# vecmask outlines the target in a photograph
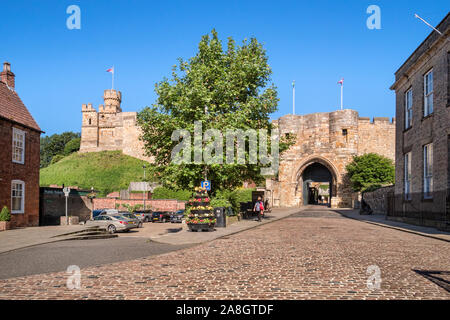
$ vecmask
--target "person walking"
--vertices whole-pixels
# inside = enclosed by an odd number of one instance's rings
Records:
[[[264,206],[261,197],[258,197],[258,198],[255,204],[254,208],[254,212],[256,212],[258,216],[258,221],[261,222],[262,222],[262,218],[264,209]]]

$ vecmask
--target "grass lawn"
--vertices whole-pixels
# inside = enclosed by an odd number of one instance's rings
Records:
[[[54,184],[70,186],[77,186],[81,188],[88,189],[92,187],[100,192],[99,196],[104,196],[108,193],[122,189],[127,189],[130,182],[135,181],[143,181],[143,164],[147,165],[146,174],[146,178],[152,178],[151,169],[152,165],[145,161],[129,156],[125,155],[120,151],[103,151],[105,152],[74,153],[66,157],[54,164],[40,170],[40,186],[47,186]]]

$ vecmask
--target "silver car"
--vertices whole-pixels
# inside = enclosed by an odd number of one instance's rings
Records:
[[[125,217],[118,215],[98,215],[92,220],[87,221],[86,224],[89,225],[97,226],[105,228],[110,234],[120,231],[128,232],[131,228],[137,228],[137,224],[133,221],[128,219]]]
[[[138,228],[142,228],[143,226],[143,219],[139,217],[132,213],[126,212],[119,212],[120,215],[125,217],[129,219],[130,220],[134,221],[137,225]]]
[[[132,221],[136,224],[136,228],[140,228],[144,225],[143,224],[142,220],[137,217],[133,214],[128,212],[120,212],[114,209],[109,210],[111,211],[106,210],[100,213],[100,215],[117,216],[119,215],[120,216],[127,218],[127,219]]]

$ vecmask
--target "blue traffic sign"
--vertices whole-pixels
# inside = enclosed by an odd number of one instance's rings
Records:
[[[206,189],[208,191],[212,190],[211,189],[211,182],[209,181],[202,181],[201,183],[201,187]]]

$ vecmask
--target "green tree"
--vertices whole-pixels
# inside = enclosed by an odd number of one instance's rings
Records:
[[[154,86],[158,97],[157,102],[151,107],[144,108],[138,115],[138,122],[143,131],[142,137],[148,155],[154,156],[159,177],[164,186],[171,188],[191,189],[198,185],[205,175],[212,181],[213,191],[225,188],[233,189],[247,180],[259,182],[264,180],[260,173],[261,164],[227,164],[223,156],[223,164],[171,164],[171,151],[178,143],[171,140],[172,132],[177,129],[187,129],[193,138],[195,121],[201,121],[203,133],[209,129],[219,129],[224,135],[227,130],[267,129],[270,133],[272,125],[268,116],[277,110],[278,98],[276,88],[270,81],[271,71],[265,49],[256,39],[245,40],[239,47],[232,38],[228,38],[227,47],[225,51],[215,29],[210,35],[204,35],[199,43],[197,55],[186,61],[180,58],[178,65],[173,66],[171,80],[165,78]],[[287,149],[291,143],[284,137],[280,144],[280,151]],[[193,146],[190,151],[193,155]],[[248,151],[245,156],[248,160]]]
[[[346,168],[353,190],[358,192],[363,191],[376,185],[394,184],[395,178],[395,168],[392,160],[376,153],[370,153],[359,156],[355,156],[352,162],[347,165]]]
[[[78,151],[80,148],[81,138],[75,138],[66,143],[63,153],[65,156],[69,155],[74,152]]]
[[[63,155],[66,144],[73,139],[80,138],[80,133],[69,132],[65,132],[61,134],[54,134],[50,136],[41,137],[40,142],[40,162],[41,168],[45,168],[50,164],[52,159],[55,155],[59,154]]]

